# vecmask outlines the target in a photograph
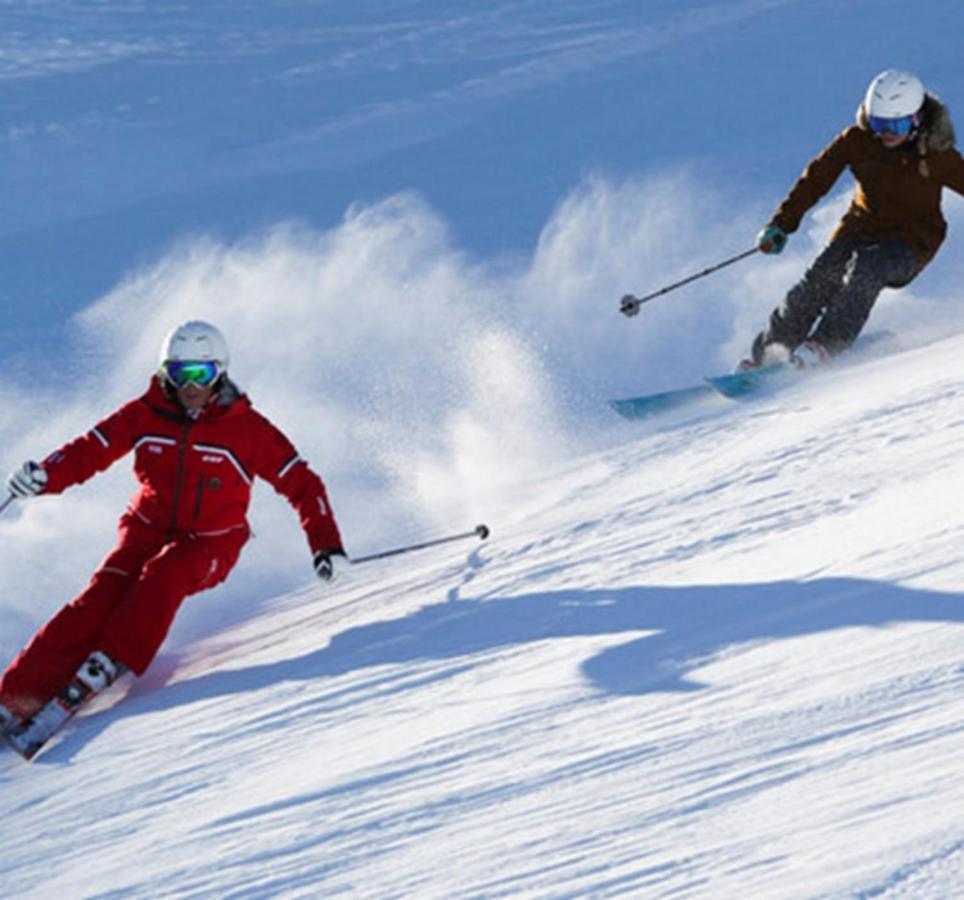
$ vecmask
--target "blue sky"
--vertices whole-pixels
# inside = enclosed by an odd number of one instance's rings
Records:
[[[274,222],[297,218],[322,228],[335,226],[352,202],[374,202],[401,190],[416,190],[447,222],[459,247],[484,258],[531,251],[552,212],[590,172],[620,178],[686,168],[743,207],[767,216],[807,159],[848,122],[870,76],[889,64],[914,68],[951,103],[964,96],[958,43],[964,12],[945,2],[824,2],[817,0],[726,0],[722,2],[370,2],[347,5],[328,2],[81,3],[52,1],[0,4],[0,187],[6,215],[0,230],[3,297],[18,345],[63,346],[62,316],[85,308],[136,268],[159,258],[173,242],[201,232],[236,241]],[[693,263],[706,263],[699,221],[693,221]],[[728,249],[741,250],[753,235],[734,232]]]

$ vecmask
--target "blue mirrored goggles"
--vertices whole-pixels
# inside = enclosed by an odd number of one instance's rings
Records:
[[[918,115],[911,115],[893,118],[887,118],[875,116],[870,116],[868,121],[873,132],[877,134],[889,133],[898,136],[903,136],[909,134],[914,127],[918,124]]]
[[[162,367],[165,376],[170,383],[179,388],[192,384],[202,387],[212,386],[221,374],[221,369],[217,362],[211,361],[182,361],[178,360],[165,362]]]

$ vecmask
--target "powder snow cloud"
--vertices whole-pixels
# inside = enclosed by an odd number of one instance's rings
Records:
[[[283,428],[326,480],[350,553],[357,554],[489,521],[490,526],[526,514],[515,501],[516,489],[552,466],[587,449],[626,439],[625,425],[607,413],[607,398],[682,384],[733,363],[773,306],[821,246],[849,197],[845,191],[820,208],[779,259],[755,258],[653,302],[631,321],[617,312],[621,293],[654,290],[745,248],[765,211],[733,208],[686,171],[620,181],[592,175],[554,210],[530,258],[475,259],[457,246],[444,219],[415,193],[350,208],[336,227],[324,230],[288,222],[230,245],[208,237],[187,237],[76,317],[69,357],[34,381],[3,386],[0,422],[5,472],[26,459],[41,457],[147,387],[164,333],[183,320],[205,317],[223,327],[232,349],[232,374],[261,410]],[[134,485],[127,459],[61,497],[19,504],[0,520],[0,556],[5,584],[3,641],[12,651],[46,615],[79,590],[111,543],[114,523]],[[263,485],[256,489],[251,518],[256,537],[243,555],[240,576],[197,605],[196,622],[219,615],[220,604],[252,603],[310,579],[307,548],[290,508]],[[956,265],[949,259],[935,279],[882,297],[874,325],[908,331],[926,319],[930,332],[956,330],[961,320],[949,288]],[[951,204],[952,232],[963,228],[962,204]]]

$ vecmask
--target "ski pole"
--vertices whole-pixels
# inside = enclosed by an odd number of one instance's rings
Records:
[[[624,295],[620,303],[620,311],[628,317],[636,315],[642,304],[701,278],[759,252],[758,248],[755,247],[723,261],[700,272],[642,297],[638,298],[631,294]]]
[[[480,524],[470,531],[428,541],[401,547],[357,558],[348,558],[350,563],[357,564],[385,558],[471,537],[476,536],[485,541],[490,532],[486,525]]]
[[[14,494],[10,493],[8,497],[0,504],[0,514],[4,511],[8,505],[16,499]]]

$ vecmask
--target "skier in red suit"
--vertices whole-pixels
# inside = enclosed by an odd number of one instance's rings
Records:
[[[84,590],[45,624],[0,678],[0,726],[8,730],[37,713],[91,660],[103,686],[127,668],[139,675],[146,670],[161,645],[184,598],[225,580],[250,534],[246,516],[253,478],[263,478],[288,500],[300,517],[319,577],[327,581],[333,575],[332,556],[344,555],[342,541],[321,479],[299,455],[285,435],[260,414],[227,376],[228,349],[220,330],[205,322],[191,321],[173,330],[163,344],[159,372],[144,395],[127,403],[88,432],[48,456],[42,463],[28,462],[10,476],[8,487],[17,498],[59,493],[94,476],[133,449],[134,471],[140,486],[119,523],[119,542],[103,561]]]

